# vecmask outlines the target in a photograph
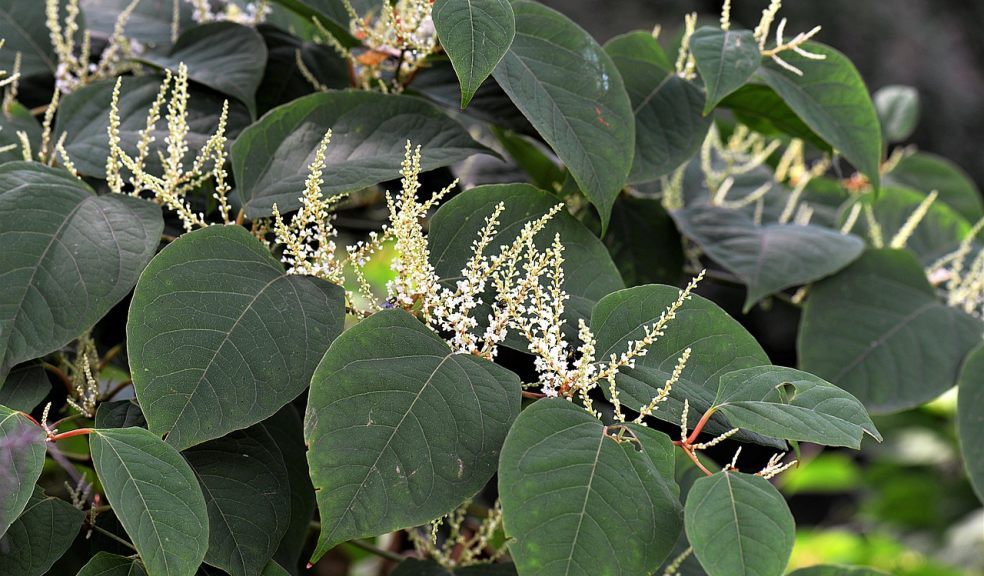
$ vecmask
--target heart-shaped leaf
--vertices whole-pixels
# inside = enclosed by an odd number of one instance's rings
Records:
[[[40,476],[43,467],[45,455],[45,437],[42,431],[23,415],[5,406],[0,406],[0,494],[5,495],[0,502],[0,536],[4,535],[30,501],[36,482]]]
[[[803,75],[798,75],[769,60],[759,69],[758,76],[782,98],[804,123],[839,152],[872,182],[876,189],[879,184],[879,173],[882,150],[881,129],[877,115],[862,78],[850,60],[837,50],[819,43],[809,42],[802,47],[807,51],[824,56],[821,60],[809,58],[787,50],[781,56],[786,62],[802,71]]]
[[[757,42],[752,32],[745,30],[723,30],[717,27],[705,26],[697,30],[691,37],[689,45],[706,91],[706,101],[703,111],[705,115],[712,111],[721,100],[745,84],[760,66],[761,58]]]
[[[12,162],[0,166],[0,246],[0,337],[0,381],[6,370],[14,365],[49,353],[68,343],[93,325],[128,293],[158,246],[163,224],[160,208],[141,199],[120,195],[97,196],[86,184],[66,172],[35,163]]]
[[[326,196],[364,188],[399,176],[407,139],[421,147],[421,166],[425,171],[449,165],[488,150],[474,141],[462,126],[422,99],[409,96],[365,92],[344,91],[313,94],[274,109],[240,135],[232,149],[232,165],[239,195],[250,218],[271,215],[274,202],[282,213],[298,209],[309,165],[326,131],[331,128],[333,136],[326,154],[326,165],[332,169],[322,189]]]
[[[511,46],[493,72],[495,79],[568,168],[580,188],[598,211],[604,228],[607,224],[614,200],[625,183],[632,165],[635,131],[631,105],[618,70],[607,55],[589,34],[560,13],[535,2],[521,0],[513,3],[516,22],[516,36]]]
[[[939,302],[916,257],[904,250],[867,250],[860,259],[840,273],[813,286],[804,308],[797,345],[801,368],[817,375],[846,390],[863,402],[871,413],[884,413],[915,407],[934,398],[955,384],[963,357],[981,340],[982,326],[980,321]]]
[[[647,405],[671,375],[681,353],[691,347],[690,359],[678,382],[674,384],[670,395],[651,416],[679,425],[684,399],[689,400],[690,414],[699,414],[711,407],[723,375],[739,369],[770,364],[768,357],[751,334],[716,304],[694,294],[677,312],[677,317],[643,357],[637,359],[634,368],[622,369],[616,379],[622,404],[628,408],[635,409]],[[679,295],[679,289],[671,286],[647,285],[614,292],[599,301],[593,311],[590,326],[596,337],[596,358],[608,359],[611,354],[620,354],[628,348],[628,343],[642,338],[645,326],[656,322],[662,313]],[[736,438],[782,448],[786,443],[743,431]],[[705,429],[710,433],[721,433],[731,428],[712,418]]]
[[[628,576],[653,573],[671,550],[681,530],[679,492],[673,480],[674,460],[672,443],[665,434],[634,424],[627,424],[624,440],[616,441],[602,423],[583,409],[563,399],[542,399],[524,410],[509,433],[500,458],[499,489],[510,552],[520,573],[547,576],[597,575]]]
[[[105,552],[97,552],[78,572],[77,576],[146,576],[147,574],[142,563],[139,559],[123,557]]]
[[[837,272],[859,257],[865,246],[858,238],[814,225],[778,224],[756,225],[750,216],[740,211],[713,206],[694,206],[675,211],[673,215],[682,233],[698,244],[709,257],[745,282],[747,291],[744,307],[745,313],[764,297],[786,288],[809,283]]]
[[[309,465],[323,523],[314,561],[339,542],[418,525],[447,513],[480,490],[495,473],[500,447],[520,407],[520,380],[515,374],[486,360],[468,354],[453,354],[446,342],[403,310],[389,310],[377,313],[344,333],[333,343],[312,378],[305,423]]]
[[[108,108],[116,80],[108,79],[95,82],[79,89],[64,97],[60,104],[54,131],[56,139],[64,135],[66,151],[80,173],[89,176],[105,178],[106,159],[109,155],[108,128]],[[162,79],[154,75],[122,77],[119,105],[121,147],[132,156],[136,156],[140,137],[138,132],[145,129],[148,111],[157,96]],[[190,161],[191,155],[197,153],[217,127],[223,101],[222,97],[211,90],[191,85],[187,107],[189,132],[186,139],[190,149],[185,159]],[[147,161],[148,171],[155,174],[161,173],[159,153],[166,153],[167,126],[162,120],[151,133],[154,140],[148,148]],[[229,104],[227,135],[234,138],[250,121],[249,114],[244,105],[232,100]]]
[[[605,46],[605,50],[612,59],[625,82],[635,120],[635,152],[629,179],[632,184],[652,181],[678,168],[698,151],[710,127],[711,119],[702,114],[705,96],[697,86],[677,76],[658,42],[650,34],[640,31],[613,38]]]
[[[462,271],[473,254],[472,242],[478,238],[486,220],[500,202],[505,206],[499,217],[498,232],[489,243],[491,251],[497,250],[499,246],[511,244],[526,223],[541,217],[560,202],[557,198],[526,184],[505,184],[474,187],[456,196],[440,208],[431,219],[428,239],[432,263],[438,276],[452,289],[460,279]],[[552,218],[534,240],[540,249],[547,248],[558,234],[564,247],[564,288],[570,296],[565,313],[567,333],[576,338],[578,319],[588,320],[593,306],[600,298],[624,286],[617,270],[604,246],[595,235],[563,209]],[[473,317],[479,320],[478,333],[483,333],[491,310],[491,293],[481,308],[473,311]],[[527,349],[526,341],[518,337],[507,338],[507,345],[522,351]]]
[[[958,430],[963,460],[972,484],[980,500],[984,503],[984,443],[981,442],[980,433],[984,426],[984,345],[979,345],[965,358],[959,377],[958,416]]]
[[[858,449],[865,432],[880,442],[881,437],[861,403],[848,393],[811,374],[790,368],[778,366],[760,366],[731,372],[721,377],[715,404],[717,410],[722,411],[731,425],[776,438],[809,442],[830,446],[845,446]]]
[[[508,0],[435,0],[432,12],[434,26],[443,47],[452,61],[461,85],[461,109],[465,108],[483,82],[491,73],[511,44],[515,35],[515,16]]]
[[[784,499],[770,482],[759,476],[729,472],[722,472],[696,480],[689,493],[685,507],[686,532],[695,554],[709,576],[734,576],[738,575],[781,576],[784,572],[793,548],[795,526],[793,517]]]
[[[205,555],[208,545],[209,521],[204,496],[192,470],[178,452],[149,431],[141,428],[98,429],[89,436],[93,463],[110,505],[132,541],[150,574],[165,576],[191,576],[195,574]]]
[[[38,364],[25,364],[14,368],[0,385],[0,405],[13,409],[29,413],[51,392],[51,384],[44,369]]]
[[[32,486],[33,493],[29,493],[29,501],[24,511],[0,539],[0,573],[21,576],[42,576],[49,573],[49,569],[68,549],[77,536],[85,514],[67,502],[57,498],[46,496],[40,487]]]
[[[176,73],[181,62],[186,65],[189,79],[232,97],[245,104],[251,115],[256,115],[256,91],[262,79],[267,56],[267,49],[262,37],[254,28],[227,21],[205,23],[191,28],[181,34],[167,55],[150,53],[143,57],[145,61],[158,67],[171,70]]]
[[[183,453],[201,485],[209,515],[209,542],[205,562],[235,576],[257,575],[272,558],[288,525],[290,517],[290,490],[284,461],[277,444],[261,423],[194,447]]]
[[[977,187],[973,181],[961,168],[945,158],[925,152],[918,152],[906,156],[895,165],[891,171],[884,175],[885,182],[892,185],[908,187],[926,195],[935,190],[939,195],[939,200],[951,206],[971,222],[975,222],[984,216],[984,202]]]
[[[240,226],[212,226],[182,236],[170,244],[149,265],[135,288],[127,324],[127,350],[137,396],[152,433],[167,434],[167,442],[181,450],[267,419],[305,389],[318,361],[343,326],[344,296],[341,287],[313,277],[289,275],[261,242]]]

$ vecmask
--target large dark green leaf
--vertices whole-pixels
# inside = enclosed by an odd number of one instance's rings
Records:
[[[187,65],[188,78],[238,100],[246,105],[251,114],[255,116],[256,108],[256,90],[262,79],[267,56],[267,49],[262,37],[255,29],[227,21],[202,24],[183,32],[166,56],[151,53],[143,57],[146,61],[156,66],[177,72],[180,63]]]
[[[778,366],[760,366],[731,372],[723,376],[714,404],[727,418],[731,425],[776,438],[809,442],[830,446],[845,446],[859,449],[865,432],[880,442],[881,437],[861,403],[848,393],[811,374],[790,368]]]
[[[132,398],[127,400],[104,402],[100,402],[96,412],[95,425],[98,428],[111,428],[146,427],[146,420],[143,415],[141,410],[135,399]]]
[[[45,2],[25,2],[21,0],[0,0],[0,35],[6,42],[0,53],[0,69],[12,74],[16,52],[21,52],[21,72],[25,77],[43,73],[54,73],[57,63],[57,58],[50,43],[45,14]]]
[[[41,127],[37,120],[33,117],[28,109],[15,101],[11,103],[9,109],[0,109],[0,148],[15,144],[16,148],[0,153],[0,164],[7,162],[24,159],[22,145],[17,133],[22,131],[27,135],[32,151],[38,151],[41,137]],[[1,55],[4,50],[0,50]]]
[[[192,576],[200,565],[208,547],[209,520],[202,491],[190,467],[176,450],[145,429],[136,427],[121,429],[98,429],[89,437],[93,463],[110,505],[138,551],[150,574],[165,576]]]
[[[793,517],[782,495],[766,480],[759,476],[728,472],[723,472],[698,479],[690,490],[685,507],[685,521],[687,535],[702,566],[710,576],[779,576],[783,574],[793,547],[795,526]]]
[[[508,0],[435,0],[432,15],[435,28],[444,49],[452,61],[461,85],[461,107],[465,108],[483,82],[491,73],[511,44],[515,35],[515,16]]]
[[[89,560],[89,562],[78,572],[77,576],[146,576],[147,573],[139,559],[129,558],[105,552],[99,552]]]
[[[315,19],[345,47],[350,48],[362,44],[349,31],[349,15],[342,0],[273,0],[273,2],[280,5],[301,17],[306,22]],[[364,14],[369,7],[377,8],[376,13],[382,0],[356,0],[351,3],[358,13]]]
[[[93,325],[128,293],[156,249],[164,225],[158,206],[137,198],[120,195],[96,196],[87,185],[64,171],[26,162],[13,162],[0,166],[0,277],[0,376],[15,364],[47,354],[66,344]]]
[[[115,80],[107,79],[85,86],[66,96],[61,102],[55,126],[55,138],[65,134],[65,149],[79,172],[88,176],[105,178],[106,159],[109,154],[108,129],[108,107],[111,101]],[[135,77],[123,77],[119,105],[121,147],[132,156],[137,154],[138,131],[145,129],[147,113],[157,95],[162,78],[151,75]],[[201,148],[216,129],[222,107],[222,97],[211,90],[191,85],[187,109],[189,133],[186,138],[189,145],[188,161]],[[159,152],[166,152],[167,126],[162,120],[151,133],[154,139],[149,148],[147,166],[151,173],[160,174]],[[230,102],[227,135],[233,137],[249,123],[249,114],[242,103]]]
[[[712,119],[703,115],[704,95],[698,87],[677,76],[659,44],[650,34],[640,31],[617,37],[606,43],[605,49],[624,79],[635,119],[635,150],[631,171],[628,178],[630,183],[641,183],[655,180],[679,167],[698,151],[707,133]]]
[[[980,433],[984,426],[984,345],[979,345],[965,358],[959,378],[958,415],[958,429],[963,460],[972,484],[980,500],[984,503],[984,445],[981,441]]]
[[[13,409],[31,413],[51,391],[51,384],[44,369],[38,364],[24,364],[13,369],[8,375],[5,381],[0,382],[0,405]]]
[[[441,207],[431,219],[429,234],[431,261],[439,277],[451,288],[461,279],[461,273],[472,256],[472,242],[478,238],[486,219],[500,202],[505,206],[499,218],[498,234],[490,241],[490,250],[495,251],[499,246],[511,244],[525,224],[542,216],[560,202],[557,198],[526,184],[481,185],[461,193]],[[565,248],[564,257],[565,289],[570,296],[565,315],[568,332],[576,337],[578,319],[588,320],[593,306],[600,298],[623,287],[619,273],[602,243],[586,227],[562,209],[538,235],[535,243],[542,249],[548,247],[558,233]],[[491,307],[491,293],[482,308],[473,312],[473,317],[479,320],[479,333],[483,333]],[[526,342],[518,337],[508,339],[509,346],[526,351]]]
[[[624,368],[616,378],[622,404],[631,409],[647,405],[671,375],[681,353],[687,348],[691,348],[690,360],[670,395],[652,415],[659,419],[679,425],[684,399],[689,399],[690,414],[696,416],[711,407],[723,375],[739,369],[770,364],[768,357],[753,337],[736,321],[714,303],[694,294],[677,312],[677,316],[644,357],[638,358],[634,368]],[[662,313],[679,296],[679,289],[670,286],[646,285],[615,292],[599,301],[593,310],[590,327],[596,336],[596,358],[606,359],[627,349],[629,341],[640,340],[644,327],[657,321]],[[783,448],[785,443],[742,431],[737,437]],[[721,433],[729,428],[712,418],[706,430],[710,433]]]
[[[859,257],[865,246],[858,238],[814,225],[772,224],[757,226],[749,215],[739,211],[713,206],[694,206],[675,211],[673,215],[682,233],[693,241],[713,260],[740,278],[748,286],[744,307],[746,312],[759,300],[783,289],[808,283],[835,273]]]
[[[135,288],[127,324],[127,345],[136,393],[152,433],[167,434],[167,442],[181,450],[265,420],[304,390],[321,356],[343,327],[344,299],[342,288],[314,277],[285,274],[282,266],[262,243],[240,226],[214,226],[183,235],[169,245],[149,265]]]
[[[684,259],[681,237],[672,219],[664,209],[659,199],[628,197],[619,197],[614,206],[611,223],[604,241],[622,277],[628,286],[633,286],[651,283],[676,284],[681,278]]]
[[[928,266],[943,256],[957,249],[960,243],[971,232],[971,224],[955,210],[938,197],[907,240],[905,247],[914,252],[922,263]],[[877,198],[871,200],[871,207],[881,230],[884,242],[888,244],[909,219],[925,199],[925,195],[910,189],[884,186],[879,191]],[[869,226],[866,218],[859,218],[852,232],[865,238],[869,238]]]
[[[607,224],[612,204],[627,179],[632,163],[635,129],[630,102],[618,70],[607,55],[589,34],[560,13],[537,3],[523,0],[512,3],[516,21],[516,35],[512,45],[493,72],[494,77],[540,134],[567,166],[580,188],[599,212],[604,228]]]
[[[904,250],[868,250],[861,258],[839,274],[814,285],[804,308],[798,341],[800,368],[824,378],[859,398],[871,412],[882,413],[914,407],[932,399],[955,384],[962,359],[981,340],[982,326],[980,321],[940,303],[915,257]]]
[[[515,566],[510,563],[481,564],[463,567],[447,568],[432,560],[418,560],[413,558],[402,561],[389,576],[513,576],[517,574]]]
[[[390,310],[374,314],[340,336],[329,349],[313,377],[305,420],[305,436],[312,479],[323,524],[314,560],[338,543],[354,538],[372,536],[423,523],[447,513],[480,490],[495,473],[500,447],[520,407],[520,378],[500,366],[472,355],[452,353],[447,344],[427,327],[402,310]]]
[[[23,415],[5,406],[0,406],[0,494],[5,495],[0,502],[0,536],[3,536],[28,504],[34,490],[34,486],[42,471],[45,455],[45,437],[42,431]]]
[[[326,165],[331,167],[322,190],[326,196],[355,190],[397,177],[404,157],[406,140],[421,147],[421,164],[424,171],[452,164],[487,149],[475,142],[461,126],[431,104],[415,97],[367,92],[344,91],[313,94],[274,109],[240,135],[232,149],[232,165],[238,192],[249,217],[270,216],[274,202],[283,213],[298,209],[309,165],[325,132],[332,128],[333,137],[326,154]]]
[[[882,127],[884,139],[888,142],[902,142],[910,136],[918,124],[920,108],[920,100],[918,91],[911,86],[889,85],[881,88],[873,94],[873,100]]]
[[[826,56],[821,60],[810,59],[789,51],[782,53],[783,59],[803,72],[802,77],[767,59],[758,74],[812,130],[837,150],[861,172],[867,176],[877,189],[879,182],[879,172],[882,149],[881,129],[878,118],[862,78],[850,60],[838,51],[823,44],[810,42],[803,46],[808,51]]]
[[[135,7],[127,20],[124,30],[126,38],[139,41],[148,49],[165,50],[171,45],[171,31],[174,15],[174,3],[167,0],[141,0]],[[131,4],[133,0],[81,0],[80,4],[86,19],[86,28],[92,35],[93,39],[108,40],[112,37],[117,19],[123,10]],[[194,25],[192,2],[181,2],[178,7],[179,13],[179,29],[184,30]]]
[[[927,194],[935,190],[939,193],[939,200],[951,206],[971,222],[975,222],[984,215],[984,207],[979,190],[971,178],[959,167],[947,159],[928,153],[920,152],[906,156],[888,173],[884,175],[886,183],[908,187]]]
[[[29,496],[29,501],[24,511],[0,539],[0,574],[22,576],[41,576],[47,573],[52,564],[62,556],[72,543],[81,528],[84,514],[67,502],[53,497],[47,497],[40,487],[35,486]]]
[[[690,39],[689,45],[706,91],[706,101],[703,111],[705,115],[712,111],[721,100],[745,84],[760,66],[761,58],[757,42],[752,32],[745,30],[723,30],[717,27],[706,26],[697,30]]]
[[[287,528],[290,517],[290,488],[283,458],[277,444],[261,423],[197,446],[183,453],[201,485],[209,515],[209,543],[204,562],[222,569],[233,576],[257,575],[271,559]]]
[[[672,443],[665,434],[634,424],[627,424],[626,440],[618,442],[609,435],[609,429],[583,409],[563,399],[540,400],[523,411],[508,435],[500,461],[499,488],[509,549],[520,573],[547,576],[599,575],[634,576],[653,573],[671,550],[682,527],[678,488],[673,481],[674,460]]]
[[[260,24],[257,29],[263,37],[268,53],[267,63],[262,81],[256,93],[258,114],[262,114],[279,105],[309,94],[317,89],[304,77],[298,64],[298,52],[302,63],[322,86],[335,89],[345,88],[350,85],[348,62],[329,46],[304,41],[294,35],[269,24]]]
[[[298,566],[312,519],[316,508],[315,492],[311,482],[306,459],[306,448],[303,437],[302,421],[294,407],[289,404],[262,424],[275,440],[282,454],[287,471],[291,503],[290,522],[273,559],[288,569],[291,574],[298,574]]]

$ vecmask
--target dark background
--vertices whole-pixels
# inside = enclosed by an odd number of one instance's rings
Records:
[[[984,148],[980,144],[984,129],[984,22],[984,0],[786,0],[779,14],[788,18],[787,37],[818,25],[824,27],[816,39],[845,53],[856,65],[871,91],[890,84],[905,84],[918,88],[922,101],[922,114],[919,127],[911,139],[922,150],[937,153],[954,161],[970,174],[981,188],[984,183]],[[685,13],[697,11],[705,21],[717,21],[722,0],[540,0],[545,4],[561,11],[579,23],[601,42],[627,31],[662,25],[662,39],[665,47],[677,35]],[[732,19],[736,26],[753,30],[769,0],[733,0]]]

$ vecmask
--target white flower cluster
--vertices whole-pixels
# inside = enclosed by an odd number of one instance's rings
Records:
[[[762,16],[758,25],[754,31],[754,35],[758,42],[762,55],[770,58],[781,67],[799,76],[803,75],[803,71],[790,64],[779,56],[782,52],[791,51],[805,58],[813,60],[824,60],[827,55],[812,53],[801,47],[816,35],[822,29],[819,25],[807,32],[798,34],[788,41],[784,41],[784,33],[787,21],[784,17],[777,26],[775,37],[775,46],[770,49],[766,49],[771,27],[782,5],[782,0],[772,0],[767,8],[763,10]],[[730,10],[730,2],[725,7]]]
[[[931,283],[942,288],[945,294],[947,304],[984,320],[984,250],[976,240],[981,231],[984,230],[984,217],[972,227],[956,250],[944,256],[927,268],[927,274]]]
[[[184,0],[193,7],[192,18],[195,23],[204,23],[216,21],[229,21],[248,26],[255,26],[264,22],[267,16],[272,10],[269,4],[269,0],[263,0],[248,3],[243,9],[233,2],[227,2],[223,10],[218,12],[213,11],[209,0]]]

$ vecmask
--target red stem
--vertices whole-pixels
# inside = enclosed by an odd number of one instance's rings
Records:
[[[83,435],[87,435],[92,433],[95,431],[91,428],[81,428],[49,436],[49,440],[53,442],[72,437]]]
[[[689,445],[693,444],[715,411],[717,409],[712,406],[703,415],[687,439],[686,444]]]

